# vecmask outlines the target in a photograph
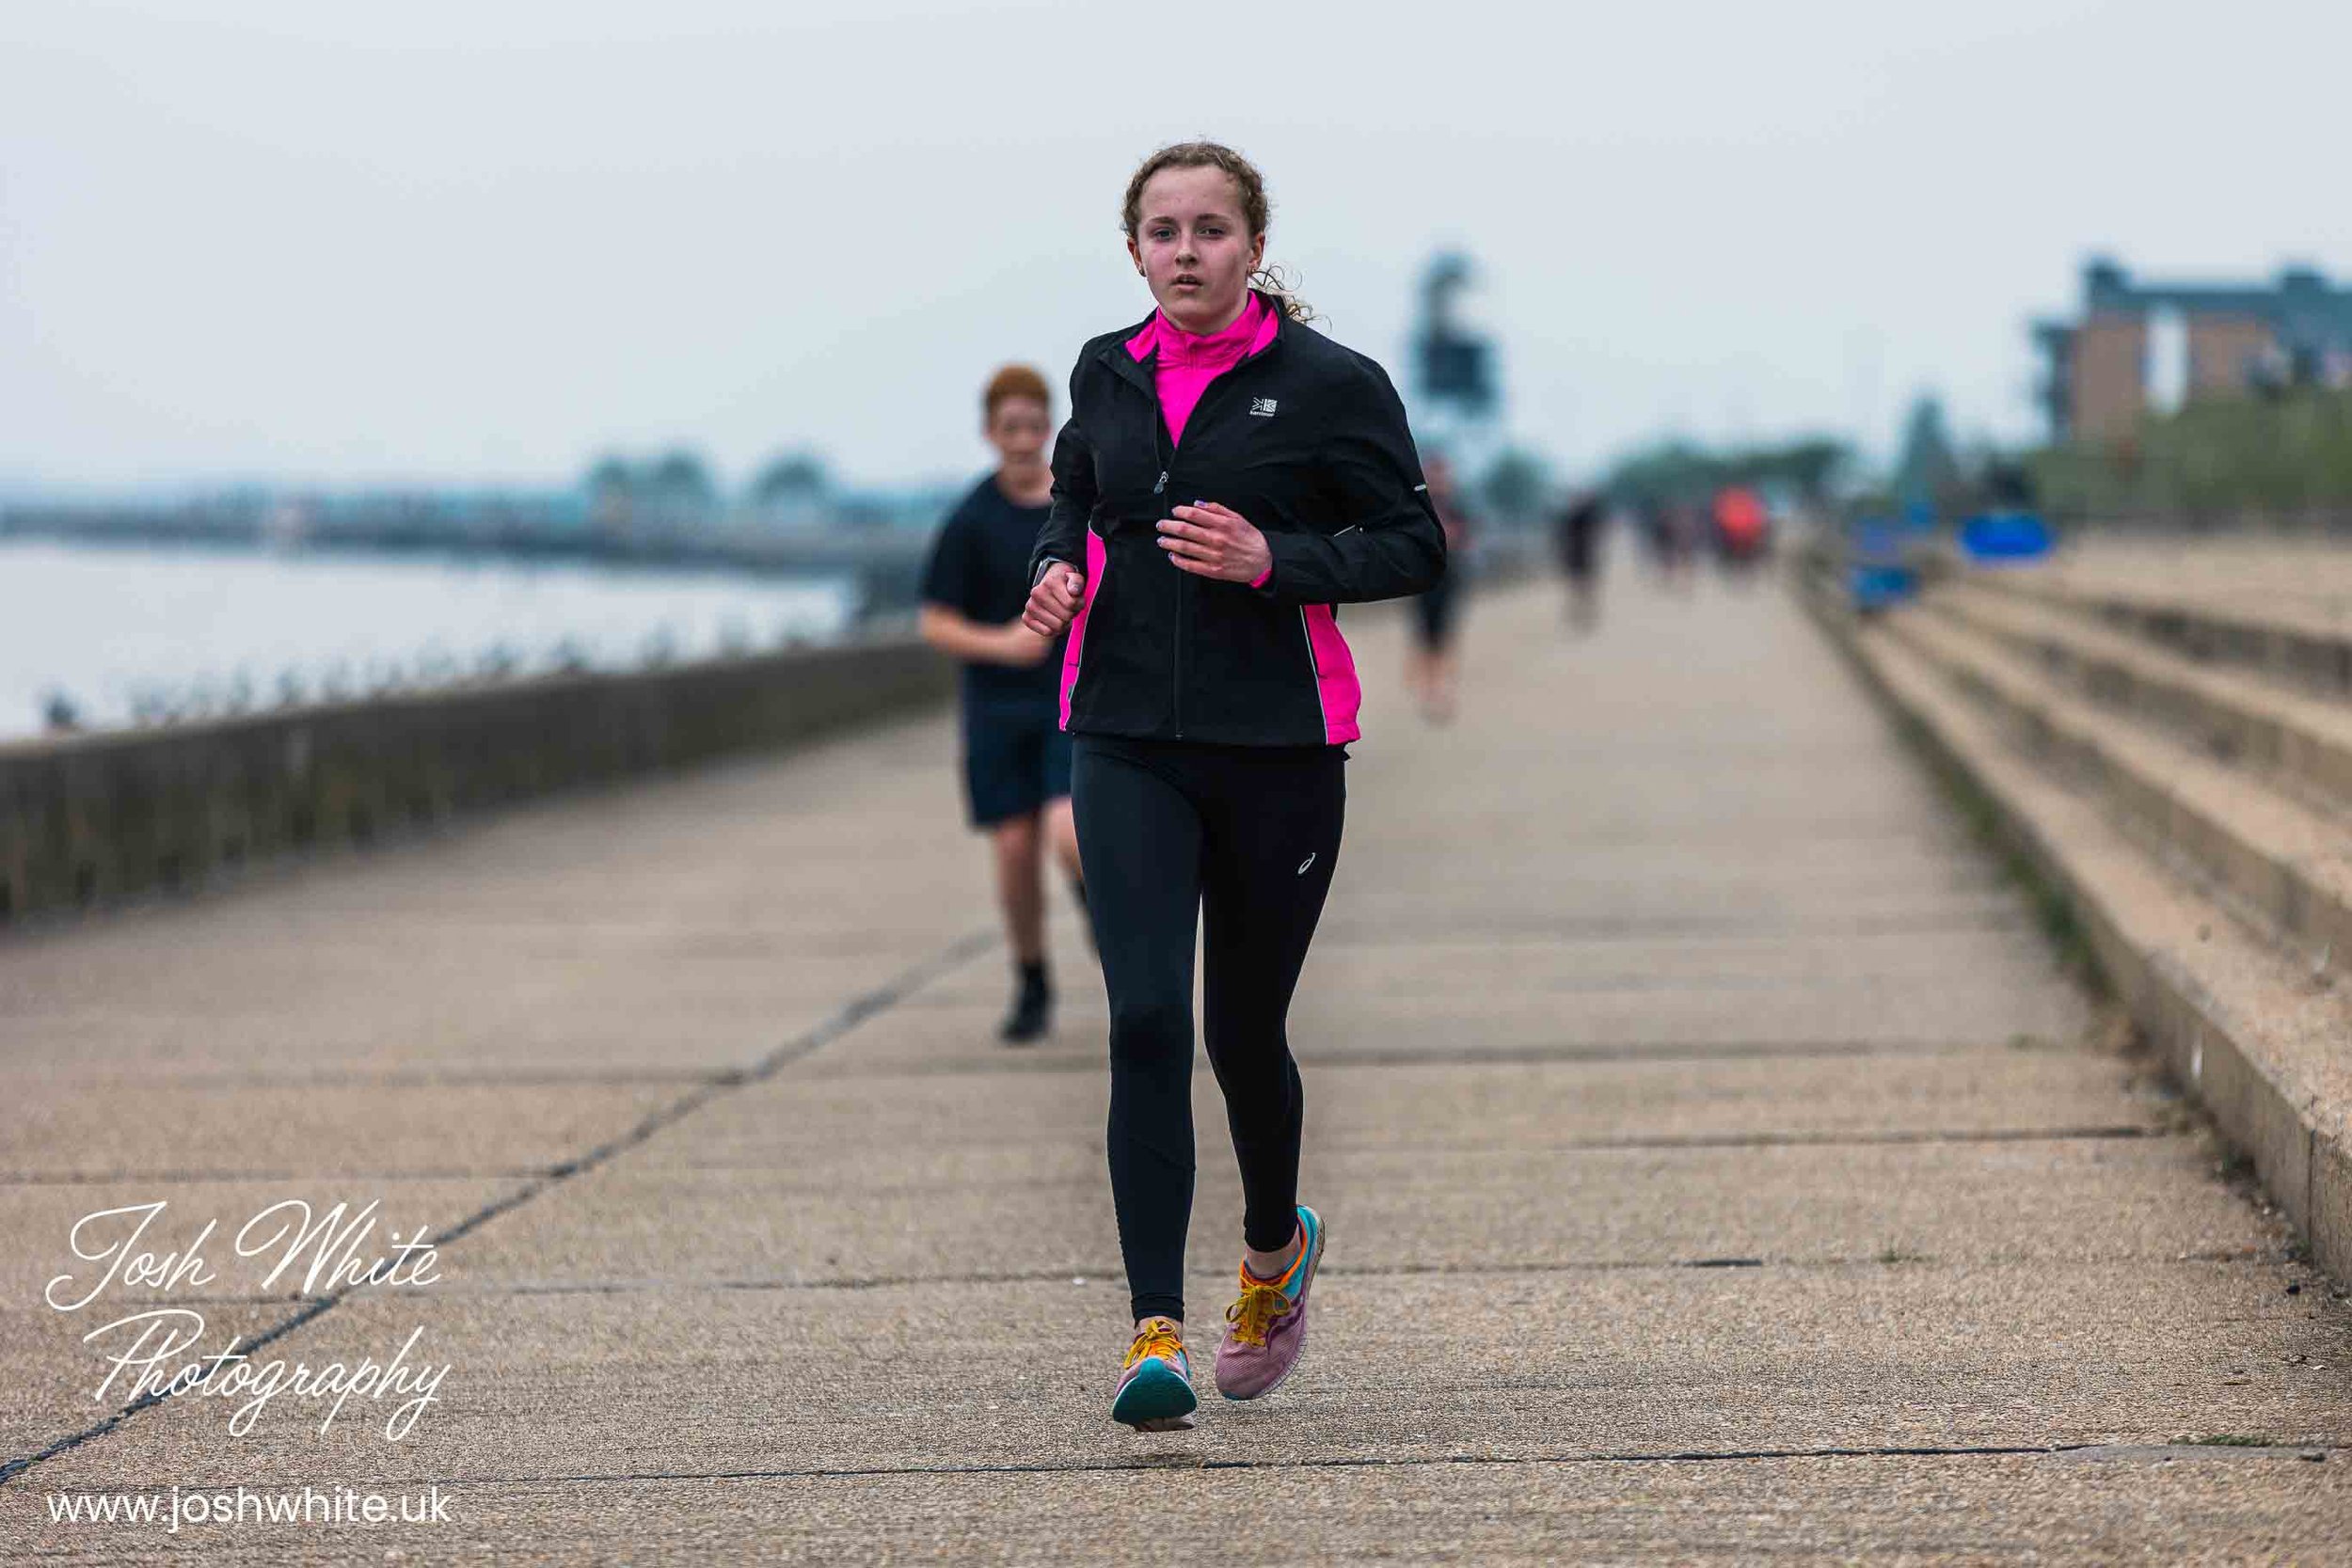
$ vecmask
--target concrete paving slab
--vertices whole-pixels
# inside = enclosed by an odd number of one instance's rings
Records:
[[[516,1071],[740,1068],[873,985],[988,924],[986,850],[964,832],[946,766],[914,774],[901,765],[912,737],[927,752],[940,743],[932,721],[798,752],[789,767],[752,762],[547,802],[379,853],[353,855],[217,896],[164,902],[0,943],[0,1064],[78,1064],[156,1072],[258,1069],[286,1059],[354,1071],[491,1063]],[[904,819],[877,842],[859,828],[877,810]],[[910,899],[914,887],[952,896]]]
[[[1867,1040],[1904,1043],[2069,1037],[2085,1027],[2090,1016],[2079,998],[2050,987],[2019,991],[1899,981],[1877,985],[1859,977],[1844,982],[1820,981],[1749,990],[1661,989],[1645,984],[1551,993],[1531,990],[1397,993],[1380,996],[1375,1008],[1319,985],[1292,1010],[1292,1037],[1332,1056],[1396,1049],[1427,1050],[1436,1042],[1473,1037],[1486,1046],[1652,1038],[1663,1041],[1734,1041]]]
[[[1520,990],[1558,993],[1616,989],[1741,990],[1822,984],[1895,989],[2046,987],[2062,976],[2058,961],[2036,932],[2001,929],[1796,937],[1694,933],[1613,941],[1581,941],[1524,935],[1479,939],[1426,937],[1411,941],[1319,938],[1310,960],[1318,986],[1349,996],[1383,1002],[1400,991]],[[1002,965],[975,961],[940,979],[908,1001],[910,1006],[1003,1002],[1009,981]],[[1063,950],[1057,967],[1062,987],[1090,995],[1101,989],[1089,954]]]
[[[2076,1037],[2090,1016],[2082,998],[2054,984],[2010,990],[1936,985],[1868,987],[1828,980],[1762,990],[1675,990],[1644,985],[1573,992],[1451,991],[1387,995],[1371,1004],[1319,983],[1312,959],[1289,1019],[1288,1037],[1301,1060],[1324,1063],[1366,1060],[1611,1053],[1667,1056],[1697,1050],[1812,1050],[1867,1045],[1914,1049]],[[1060,1004],[1052,1040],[1014,1053],[994,1038],[1000,1005],[899,1008],[830,1042],[807,1058],[802,1072],[818,1076],[998,1069],[1016,1072],[1105,1061],[1108,1022],[1099,1002],[1074,983]]]
[[[639,990],[596,1008],[552,1010],[492,988],[472,992],[422,994],[402,988],[397,994],[353,999],[352,1004],[196,1016],[128,1006],[9,1027],[0,1061],[27,1064],[63,1058],[104,1072],[210,1078],[227,1074],[260,1077],[280,1063],[291,1076],[369,1077],[391,1074],[552,1076],[698,1074],[746,1069],[780,1045],[819,1024],[853,995],[758,999],[729,1006],[681,1009],[674,999]]]
[[[151,994],[172,997],[225,1033],[270,1036],[299,1021],[347,1009],[358,996],[392,1021],[434,1014],[423,999],[494,999],[499,1007],[529,1010],[553,1021],[594,1017],[604,1006],[629,1005],[642,991],[644,974],[659,971],[700,1004],[733,1017],[783,1005],[819,1005],[880,983],[903,964],[897,949],[850,954],[795,955],[789,939],[771,932],[727,940],[727,951],[698,945],[715,937],[571,943],[537,926],[492,931],[440,932],[432,943],[370,945],[355,930],[331,945],[309,944],[287,956],[285,969],[266,974],[227,960],[175,963],[152,981]],[[94,965],[74,974],[54,965],[35,983],[18,984],[6,1003],[9,1022],[0,1052],[5,1060],[10,1044],[91,1011],[109,1019],[123,1015],[120,980]]]
[[[0,1192],[24,1180],[87,1182],[124,1178],[251,1175],[317,1177],[518,1174],[546,1169],[610,1141],[680,1097],[687,1085],[672,1083],[489,1085],[413,1083],[284,1086],[246,1083],[148,1084],[17,1071],[0,1075],[0,1094],[12,1108],[0,1126]]]
[[[2047,1045],[2035,1049],[1994,1047],[1931,1054],[1550,1062],[1323,1062],[1303,1075],[1312,1149],[1507,1147],[1685,1138],[2037,1134],[2120,1125],[2158,1131],[2178,1117],[2179,1102],[2121,1058]],[[1088,1069],[1046,1072],[1007,1069],[913,1075],[885,1088],[851,1078],[792,1073],[724,1097],[635,1151],[634,1164],[820,1169],[850,1156],[876,1163],[946,1156],[961,1150],[1101,1148],[1108,1075],[1097,1045]],[[1196,1057],[1193,1100],[1203,1166],[1224,1159],[1222,1101],[1204,1055]]]
[[[2213,1153],[2190,1139],[2016,1140],[1990,1149],[1971,1143],[1565,1149],[1539,1145],[1486,1149],[1316,1146],[1300,1190],[1351,1243],[1331,1263],[1338,1272],[1623,1267],[1711,1260],[1774,1263],[2172,1259],[2187,1257],[2287,1258],[2291,1237],[2280,1227],[2249,1237],[2241,1199],[2211,1180]],[[648,1290],[694,1281],[779,1284],[1120,1275],[1120,1255],[1099,1147],[1058,1145],[845,1156],[778,1170],[647,1168],[632,1163],[595,1172],[538,1199],[531,1227],[490,1230],[448,1260],[452,1290],[619,1285]],[[1205,1149],[1192,1213],[1191,1257],[1238,1261],[1243,1201],[1230,1154]],[[1200,1310],[1224,1306],[1231,1275]]]
[[[1339,1277],[1316,1295],[1318,1341],[1274,1401],[1240,1406],[1212,1401],[1197,1432],[1138,1436],[1107,1421],[1106,1395],[1123,1341],[1116,1286],[1031,1282],[827,1291],[739,1290],[354,1300],[304,1329],[302,1352],[313,1360],[387,1353],[421,1324],[419,1358],[453,1369],[408,1439],[385,1442],[373,1411],[319,1433],[298,1410],[272,1411],[243,1442],[219,1441],[223,1411],[176,1400],[41,1467],[42,1487],[142,1483],[168,1475],[188,1485],[374,1484],[715,1472],[1101,1465],[1162,1454],[1263,1464],[2120,1443],[2254,1435],[2288,1444],[2352,1445],[2342,1368],[2352,1348],[2343,1310],[2285,1293],[2275,1265],[2033,1264]]]
[[[1435,1040],[1470,1036],[1497,1046],[1543,1040],[1856,1039],[1911,1042],[2071,1037],[2080,1032],[2090,1017],[2079,997],[2055,985],[2016,989],[1857,974],[1839,980],[1823,977],[1750,990],[1661,987],[1645,981],[1548,992],[1533,988],[1447,990],[1437,978],[1425,991],[1386,993],[1362,1005],[1337,987],[1317,984],[1293,1006],[1294,1036],[1312,1041],[1318,1029],[1327,1032],[1326,1050],[1371,1052],[1401,1044],[1417,1050]]]
[[[1466,887],[1457,873],[1446,873],[1420,885],[1367,885],[1328,911],[1317,936],[1343,941],[1380,940],[1404,927],[1451,939],[1536,935],[1582,939],[1648,940],[1687,935],[1746,936],[1764,932],[1867,937],[1883,933],[1935,934],[1984,930],[2028,932],[2031,923],[2006,889],[1974,893],[1911,890],[1820,899],[1766,880],[1734,886],[1715,878],[1688,887],[1645,880],[1583,885],[1581,891],[1563,891],[1562,884],[1531,878]]]

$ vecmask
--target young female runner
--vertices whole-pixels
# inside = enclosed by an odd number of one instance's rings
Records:
[[[1192,973],[1196,918],[1205,912],[1204,1043],[1224,1097],[1246,1198],[1240,1287],[1214,1368],[1219,1392],[1235,1400],[1268,1394],[1295,1364],[1325,1237],[1322,1217],[1296,1200],[1303,1092],[1284,1031],[1287,1008],[1334,868],[1343,822],[1344,745],[1358,736],[1359,683],[1334,606],[1422,592],[1444,573],[1445,549],[1400,402],[1381,367],[1301,325],[1307,310],[1262,269],[1269,207],[1259,171],[1228,147],[1192,141],[1154,152],[1130,179],[1121,214],[1129,256],[1159,306],[1149,319],[1089,341],[1079,354],[1055,455],[1052,507],[1034,551],[1025,622],[1042,637],[1068,633],[1060,681],[1061,724],[1073,735],[1073,805],[1111,1015],[1108,1164],[1136,1327],[1113,1400],[1112,1418],[1142,1430],[1189,1426],[1197,1403],[1182,1342],[1184,1255],[1194,1178]]]

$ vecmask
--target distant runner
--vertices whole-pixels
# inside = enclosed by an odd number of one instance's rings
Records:
[[[1710,505],[1716,541],[1723,562],[1735,572],[1762,561],[1769,544],[1770,514],[1756,491],[1743,486],[1728,486],[1718,491]]]
[[[1568,589],[1567,619],[1580,631],[1590,630],[1598,620],[1597,550],[1599,535],[1606,518],[1606,501],[1602,492],[1588,489],[1571,497],[1555,523],[1555,548]]]
[[[999,1035],[1011,1044],[1032,1041],[1048,1032],[1053,996],[1045,943],[1044,852],[1049,842],[1083,907],[1083,887],[1070,800],[1071,741],[1059,727],[1056,642],[1025,627],[1020,619],[1027,597],[1029,551],[1048,515],[1053,476],[1044,455],[1051,426],[1049,388],[1037,371],[1018,364],[996,372],[984,392],[984,433],[1001,458],[997,470],[980,481],[948,517],[933,544],[921,588],[920,631],[928,642],[961,661],[961,738],[969,820],[992,837],[999,898],[1016,971],[1016,994]]]
[[[1423,462],[1428,493],[1446,535],[1448,570],[1433,586],[1413,599],[1416,614],[1415,636],[1408,648],[1406,686],[1418,701],[1425,721],[1440,724],[1452,720],[1455,706],[1455,663],[1453,649],[1462,600],[1460,584],[1473,521],[1462,504],[1450,460],[1433,451]]]

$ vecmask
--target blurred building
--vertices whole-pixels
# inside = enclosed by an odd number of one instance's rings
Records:
[[[2246,395],[2262,389],[2296,385],[2352,386],[2352,288],[2337,288],[2314,269],[2288,268],[2270,285],[2140,283],[2112,260],[2102,258],[2084,268],[2082,314],[2076,322],[2037,322],[2032,332],[2045,361],[2040,393],[2054,440],[2113,438],[2127,434],[2146,410],[2166,411],[2192,399]]]

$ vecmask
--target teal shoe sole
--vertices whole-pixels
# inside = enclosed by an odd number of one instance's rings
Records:
[[[1111,1414],[1115,1421],[1141,1429],[1148,1423],[1174,1420],[1190,1415],[1198,1408],[1198,1398],[1188,1381],[1156,1356],[1145,1361],[1116,1396]]]

